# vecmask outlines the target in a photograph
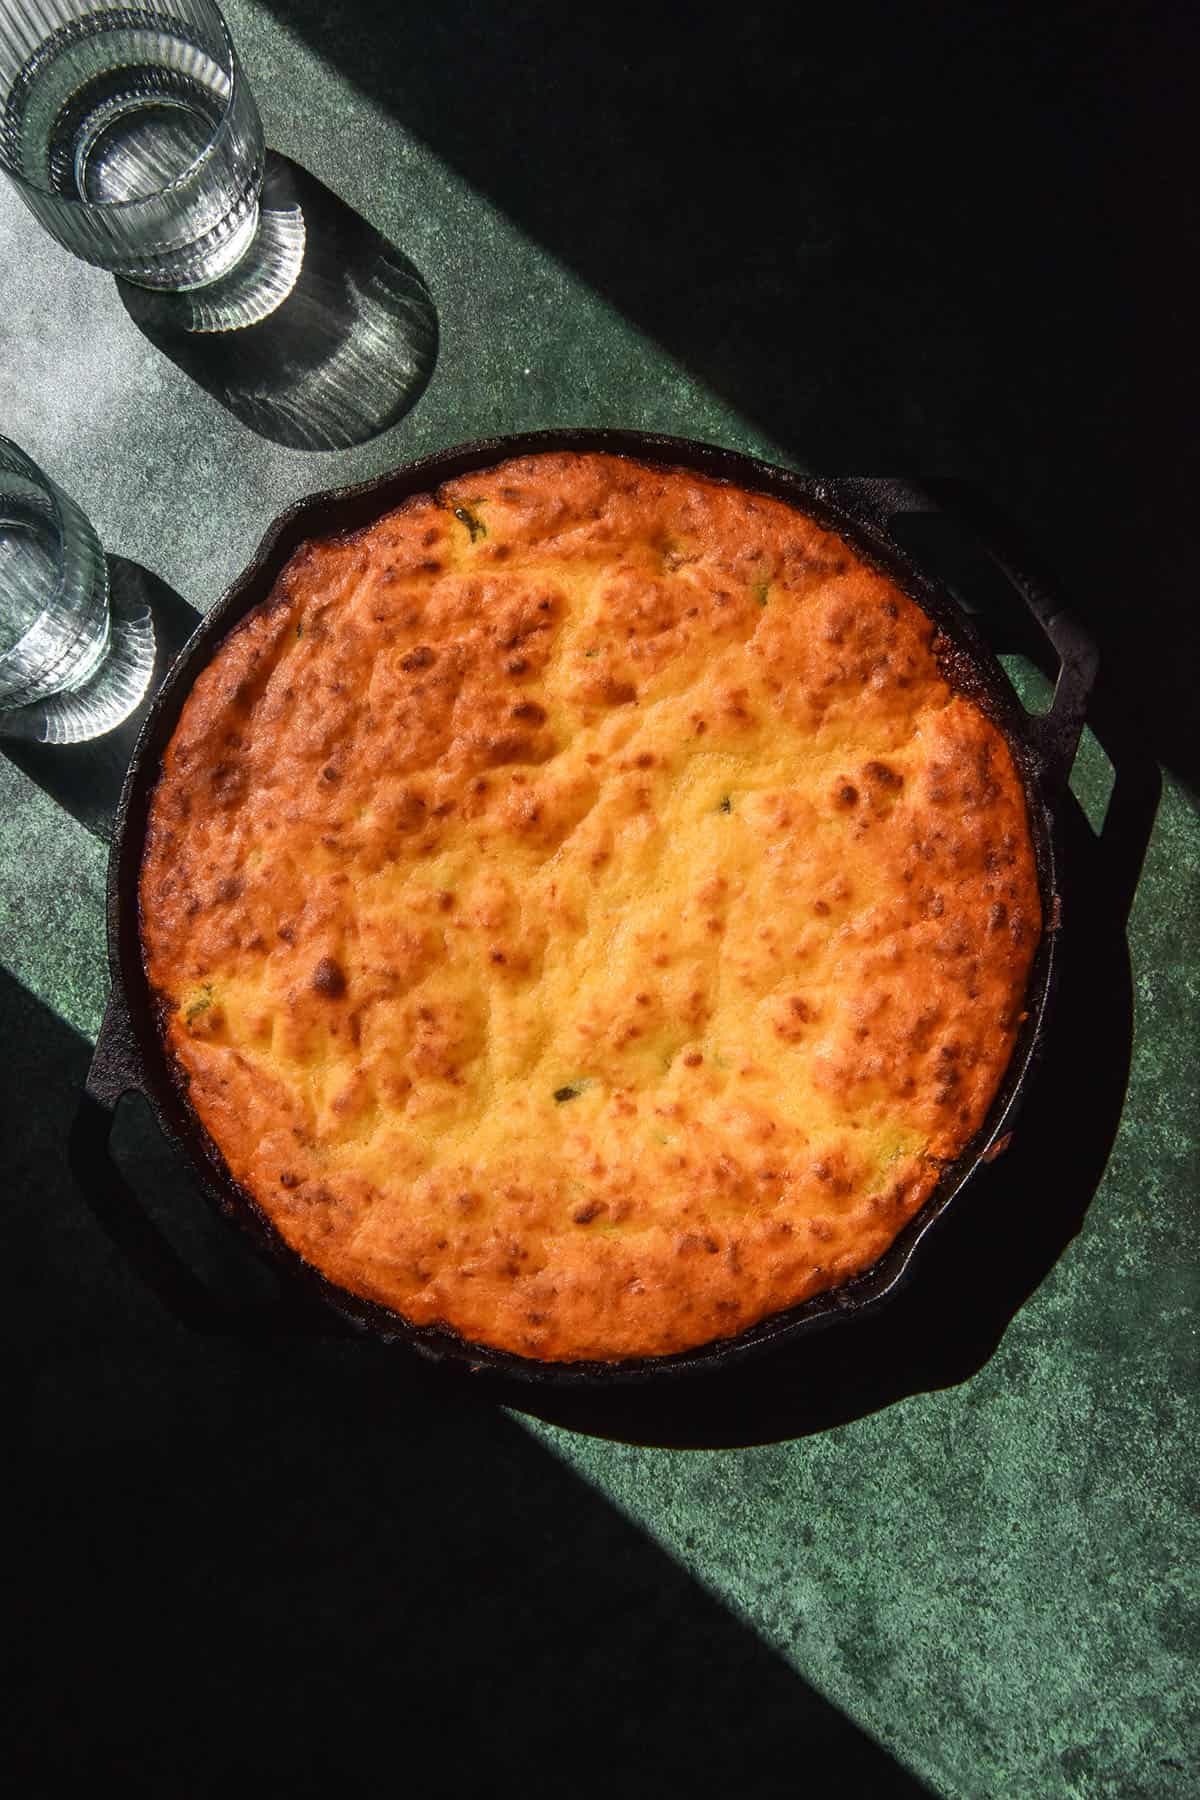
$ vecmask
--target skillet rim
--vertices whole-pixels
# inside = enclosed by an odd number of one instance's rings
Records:
[[[434,452],[359,483],[318,492],[291,504],[272,521],[246,565],[198,624],[157,691],[132,752],[115,819],[106,890],[108,954],[115,1001],[126,1011],[139,1065],[125,1084],[144,1093],[161,1131],[196,1167],[209,1200],[223,1216],[240,1225],[271,1260],[354,1327],[388,1343],[405,1343],[430,1360],[546,1385],[578,1387],[641,1383],[722,1368],[871,1311],[911,1279],[921,1246],[968,1184],[980,1163],[999,1152],[1043,1043],[1056,972],[1058,858],[1045,719],[1025,711],[991,648],[956,601],[887,530],[887,513],[898,496],[923,497],[915,483],[805,474],[702,441],[651,433],[583,427],[488,437]],[[289,1247],[254,1199],[233,1177],[181,1090],[160,1034],[158,1008],[142,967],[138,889],[145,827],[161,758],[197,675],[231,628],[268,596],[284,564],[304,539],[356,531],[411,495],[515,457],[558,451],[604,452],[653,466],[681,469],[781,499],[837,533],[916,602],[953,647],[951,681],[980,705],[1007,738],[1022,783],[1038,870],[1044,924],[1025,994],[1026,1017],[984,1123],[943,1174],[922,1206],[876,1263],[847,1282],[757,1322],[739,1334],[666,1356],[549,1363],[465,1340],[445,1327],[414,1325],[397,1312],[338,1287]],[[103,1058],[104,1032],[94,1061]]]

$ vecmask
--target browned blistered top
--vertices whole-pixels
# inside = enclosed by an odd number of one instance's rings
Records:
[[[228,636],[187,700],[153,802],[140,891],[145,959],[193,1105],[231,1170],[300,1253],[344,1287],[482,1342],[544,1360],[661,1354],[734,1333],[876,1261],[981,1121],[1009,1057],[1041,918],[1024,799],[1003,737],[939,672],[926,615],[843,543],[780,502],[615,457],[556,454],[516,460],[406,503],[365,532],[298,551],[269,601]]]

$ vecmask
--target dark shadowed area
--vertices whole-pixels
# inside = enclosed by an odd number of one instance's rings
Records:
[[[102,1766],[128,1796],[368,1792],[386,1769],[435,1796],[527,1789],[532,1743],[540,1769],[570,1771],[570,1792],[794,1795],[797,1767],[835,1772],[858,1793],[909,1799],[927,1791],[610,1505],[486,1399],[447,1390],[409,1357],[337,1337],[207,1337],[176,1324],[108,1242],[69,1181],[63,1148],[88,1061],[88,1046],[6,975],[0,975],[0,1018],[22,1055],[0,1062],[8,1204],[5,1358],[30,1407],[27,1447],[8,1476],[18,1550],[10,1580],[9,1769],[21,1792],[57,1795],[89,1787]],[[206,1206],[141,1107],[126,1107],[119,1122],[120,1154],[147,1209],[174,1234],[192,1269],[249,1313],[271,1302],[274,1281]]]
[[[1193,161],[1192,94],[1200,34],[1195,8],[1089,0],[1038,7],[767,4],[730,9],[614,4],[593,11],[542,0],[457,0],[395,12],[369,0],[266,0],[274,14],[528,232],[803,464],[826,472],[956,474],[990,492],[1050,557],[1143,711],[1146,734],[1163,761],[1197,783],[1200,743],[1193,721],[1200,637],[1193,627],[1197,464],[1192,268],[1198,257],[1196,208],[1181,203],[1183,170]]]

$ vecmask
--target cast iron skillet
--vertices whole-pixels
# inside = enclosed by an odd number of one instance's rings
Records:
[[[1049,640],[1060,662],[1053,703],[1043,716],[1023,709],[998,662],[960,607],[915,563],[893,534],[898,517],[940,510],[925,490],[891,479],[821,479],[788,471],[715,446],[635,432],[576,429],[490,439],[449,449],[362,484],[313,496],[291,507],[271,526],[250,564],[198,626],[165,680],[140,733],[118,807],[107,884],[108,949],[113,988],[72,1135],[70,1158],[81,1184],[110,1226],[120,1215],[126,1247],[158,1286],[173,1286],[179,1309],[196,1314],[201,1284],[181,1263],[131,1197],[109,1155],[108,1141],[117,1102],[128,1091],[141,1090],[164,1132],[197,1166],[212,1201],[297,1281],[359,1330],[411,1346],[427,1357],[544,1384],[596,1386],[710,1370],[839,1322],[845,1327],[903,1283],[922,1241],[961,1193],[975,1167],[1001,1150],[1045,1030],[1054,973],[1059,914],[1055,813],[1070,771],[1098,661],[1092,643],[1045,587],[996,542],[980,538]],[[675,1355],[611,1363],[543,1363],[464,1341],[444,1328],[412,1326],[402,1315],[338,1289],[288,1247],[250,1196],[236,1184],[170,1075],[141,961],[138,913],[138,879],[148,808],[164,751],[195,679],[231,626],[267,597],[286,561],[306,538],[358,529],[410,496],[510,457],[553,450],[604,451],[719,479],[790,502],[839,534],[911,596],[949,639],[955,683],[979,702],[1007,737],[1024,787],[1036,854],[1045,927],[1030,979],[1025,1020],[1005,1076],[985,1122],[896,1241],[872,1268],[837,1290],[818,1295],[731,1338]]]

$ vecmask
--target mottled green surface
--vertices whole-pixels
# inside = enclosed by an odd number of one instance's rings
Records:
[[[1197,1792],[1195,1569],[1200,1542],[1195,1513],[1200,831],[1193,801],[1167,778],[1128,927],[1135,1027],[1127,1096],[1106,1169],[1079,1228],[977,1369],[947,1386],[913,1380],[903,1397],[821,1432],[756,1447],[687,1452],[613,1442],[516,1414],[544,1452],[570,1466],[811,1684],[941,1796],[1185,1796]],[[442,352],[431,386],[411,419],[360,451],[317,456],[280,450],[243,430],[140,339],[107,279],[71,262],[0,189],[0,421],[89,511],[108,549],[146,564],[203,610],[242,564],[273,513],[292,498],[468,436],[559,423],[619,424],[668,430],[784,455],[475,195],[432,155],[248,2],[228,10],[262,102],[268,134],[397,239],[425,273],[440,313]],[[104,1006],[103,847],[11,762],[0,758],[0,942],[9,974],[83,1038],[94,1038]],[[1075,782],[1091,825],[1099,826],[1112,773],[1094,739],[1086,744]],[[1086,999],[1101,1020],[1119,982],[1101,965]],[[1060,1119],[1063,1140],[1084,1129],[1089,1096],[1072,1093]],[[205,1386],[203,1349],[189,1354],[179,1393]],[[1056,1208],[1057,1186],[1048,1181],[1017,1215]],[[64,1244],[74,1243],[70,1191],[57,1183]],[[1006,1193],[997,1181],[989,1229],[1005,1233]],[[99,1407],[106,1429],[121,1438],[120,1406]],[[505,1439],[488,1440],[480,1454],[503,1463]],[[836,1386],[840,1347],[829,1339],[829,1385]]]

